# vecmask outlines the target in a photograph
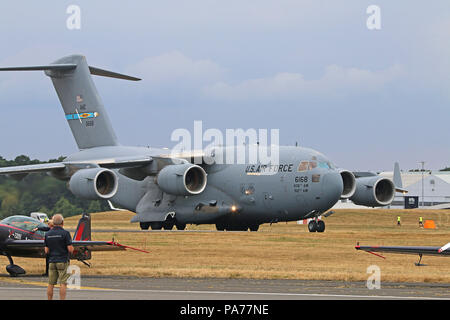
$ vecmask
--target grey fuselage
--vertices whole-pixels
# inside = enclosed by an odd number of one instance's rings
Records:
[[[331,208],[339,199],[343,190],[343,182],[340,174],[323,154],[311,149],[291,146],[279,146],[279,163],[269,170],[259,164],[200,164],[207,173],[207,186],[199,195],[183,196],[175,196],[162,192],[156,182],[157,170],[140,181],[128,177],[122,174],[120,169],[113,169],[118,177],[118,192],[110,200],[121,207],[137,213],[131,222],[141,222],[164,221],[169,212],[179,223],[194,224],[211,224],[211,223],[256,225],[269,222],[292,221],[314,216]],[[82,150],[66,158],[65,163],[97,160],[127,156],[153,157],[157,155],[168,154],[167,150],[141,147],[107,146]],[[302,162],[306,163],[315,162],[314,168],[301,166]]]

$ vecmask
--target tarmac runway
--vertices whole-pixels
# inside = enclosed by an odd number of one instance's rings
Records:
[[[355,300],[400,300],[418,299],[422,300],[435,299],[450,299],[450,284],[398,283],[381,283],[381,288],[369,290],[364,282],[352,282],[301,280],[264,280],[242,279],[190,278],[159,278],[95,276],[86,276],[81,278],[80,289],[69,289],[67,295],[67,299],[72,300],[86,299],[91,300]],[[15,279],[5,275],[0,277],[0,300],[33,300],[46,299],[47,278],[38,276],[23,276]],[[55,289],[55,298],[57,298],[59,289]]]

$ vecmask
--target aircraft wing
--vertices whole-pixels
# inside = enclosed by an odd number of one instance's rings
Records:
[[[0,168],[0,175],[5,174],[13,175],[20,174],[25,174],[38,172],[42,172],[56,170],[61,170],[65,168],[66,166],[64,163],[60,162],[56,163],[48,163],[40,164],[28,165],[20,166],[4,167]]]
[[[429,255],[433,255],[444,256],[442,255],[450,256],[449,244],[443,247],[421,246],[360,246],[359,244],[355,246],[355,250],[361,250],[380,256],[374,253],[377,252],[382,252],[404,254],[410,254]]]
[[[141,167],[151,163],[153,159],[150,157],[140,157],[138,158],[116,158],[95,160],[71,162],[60,162],[18,166],[4,167],[0,168],[0,175],[8,175],[15,178],[21,179],[30,173],[49,172],[62,173],[62,174],[66,173],[69,175],[78,169],[90,167],[102,167],[110,169],[131,168]]]
[[[205,161],[206,156],[203,151],[195,151],[191,152],[185,152],[174,154],[169,152],[152,155],[147,155],[121,156],[115,157],[114,155],[110,157],[68,161],[30,165],[4,167],[0,168],[0,175],[7,175],[15,179],[20,180],[30,173],[47,172],[53,173],[60,178],[69,178],[75,172],[80,169],[87,168],[98,167],[110,169],[121,169],[121,173],[132,179],[142,180],[151,173],[156,173],[163,167],[167,165],[198,161]]]
[[[124,245],[121,244],[114,241],[73,241],[73,244],[74,248],[84,248],[89,250],[90,251],[114,251],[130,249],[146,253],[150,253],[149,252],[144,250]]]
[[[10,240],[3,246],[2,250],[14,256],[29,257],[45,257],[44,248],[45,247],[44,240]],[[90,251],[122,251],[128,249],[130,249],[142,252],[149,253],[147,251],[123,245],[113,241],[73,241],[74,250],[76,251],[81,249],[83,251],[87,250]]]
[[[149,156],[145,156],[141,157],[122,157],[102,159],[88,160],[84,161],[68,162],[62,162],[66,166],[79,166],[94,165],[110,169],[129,168],[137,167],[145,165],[151,163],[153,160],[153,158]]]
[[[375,176],[379,176],[378,174],[371,172],[358,171],[354,171],[352,172],[355,177],[355,178],[370,177]],[[398,178],[396,177],[393,182],[394,182],[395,190],[397,192],[404,193],[402,194],[408,193],[408,190],[407,190],[402,187],[401,178]]]

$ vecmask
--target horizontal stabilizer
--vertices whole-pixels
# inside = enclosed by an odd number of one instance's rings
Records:
[[[111,146],[119,146],[118,140],[112,127],[112,125],[98,93],[92,78],[92,75],[102,76],[134,81],[141,80],[138,78],[89,66],[85,56],[78,54],[63,57],[50,64],[18,67],[0,67],[0,71],[44,71],[45,75],[50,77],[64,112],[65,117],[71,130],[77,144],[79,150],[84,150],[96,147]]]
[[[142,79],[134,77],[110,71],[89,66],[89,69],[91,74],[100,76],[109,77],[127,80],[135,81],[139,81]]]
[[[31,66],[15,67],[8,67],[0,68],[0,71],[38,71],[42,70],[44,71],[49,70],[53,70],[57,71],[58,70],[62,71],[67,70],[71,70],[75,69],[77,65],[75,64],[52,64],[50,65]]]
[[[67,71],[75,69],[78,66],[75,64],[52,64],[48,65],[30,66],[10,67],[6,67],[0,68],[0,71]],[[89,66],[89,70],[92,75],[102,76],[133,81],[139,81],[142,79],[134,77],[114,72],[94,67]]]

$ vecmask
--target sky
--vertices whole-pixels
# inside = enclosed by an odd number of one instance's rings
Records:
[[[279,129],[281,145],[299,145],[319,150],[339,166],[349,170],[391,171],[396,160],[403,170],[419,168],[425,160],[425,168],[435,170],[450,166],[450,90],[450,4],[447,0],[427,2],[417,1],[312,0],[182,1],[5,1],[0,3],[0,66],[40,65],[50,63],[61,57],[76,53],[85,55],[90,65],[142,78],[140,83],[94,76],[94,80],[121,145],[174,147],[170,134],[181,127],[193,131],[195,121],[202,121],[204,130],[212,128],[224,131],[228,129]],[[9,160],[23,154],[43,160],[74,154],[77,149],[50,79],[41,72],[2,72],[0,76],[1,116],[0,135],[0,155]],[[367,21],[373,21],[373,11],[366,12],[371,4],[379,7],[379,29],[368,28]],[[80,8],[79,28],[73,28],[74,16],[68,9],[73,4]]]

